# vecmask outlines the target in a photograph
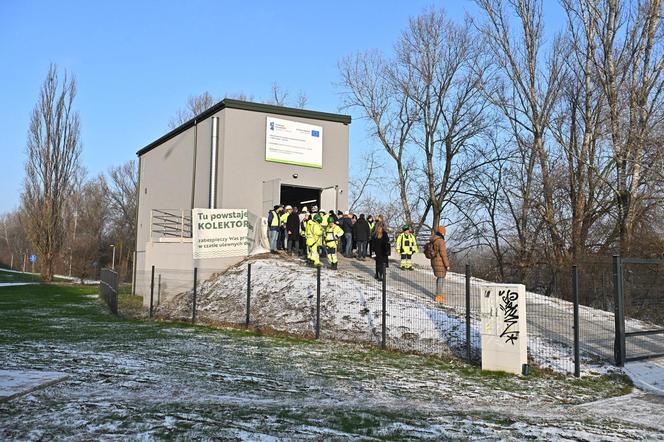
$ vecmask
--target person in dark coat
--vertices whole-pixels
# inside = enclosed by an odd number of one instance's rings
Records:
[[[339,220],[334,210],[330,210],[329,212],[328,219],[328,223],[337,223],[338,219]]]
[[[340,220],[340,227],[344,230],[344,235],[342,238],[342,254],[348,258],[352,256],[352,244],[353,240],[352,235],[352,223],[349,212],[347,210],[343,216]]]
[[[372,248],[375,254],[376,272],[375,278],[380,281],[385,277],[385,270],[389,265],[389,257],[391,253],[391,249],[389,237],[382,224],[377,224],[371,241],[372,243]]]
[[[366,219],[364,214],[361,214],[359,218],[353,226],[353,235],[357,243],[358,257],[359,260],[364,260],[367,255],[367,245],[371,235],[370,227]]]
[[[300,221],[299,216],[295,208],[288,216],[286,220],[287,247],[287,252],[292,255],[293,254],[297,254],[299,249],[300,235]]]

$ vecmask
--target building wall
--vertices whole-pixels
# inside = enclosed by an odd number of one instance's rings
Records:
[[[152,209],[179,209],[208,208],[211,152],[211,138],[212,116],[219,117],[217,192],[216,208],[245,208],[259,216],[267,216],[263,211],[263,182],[280,178],[281,184],[319,188],[338,186],[338,208],[346,211],[348,204],[348,126],[343,123],[231,108],[222,109],[179,134],[141,155],[137,236],[137,293],[145,295],[144,301],[149,302],[149,275],[152,264],[159,268],[187,271],[195,267],[222,270],[239,259],[220,259],[193,261],[191,243],[170,243],[150,242],[150,213]],[[302,122],[323,127],[323,169],[277,163],[265,161],[266,116]]]
[[[197,124],[197,151],[196,172],[195,195],[193,208],[204,208],[208,207],[209,195],[209,176],[211,156],[211,118],[207,118]],[[220,117],[220,127],[222,119]]]
[[[145,253],[146,245],[150,240],[150,215],[151,209],[189,209],[191,205],[193,146],[194,132],[190,129],[178,135],[167,141],[162,145],[142,155],[140,163],[139,200],[137,223],[137,270],[142,271],[151,264],[147,263]]]
[[[347,210],[348,174],[348,126],[341,123],[316,120],[228,108],[223,110],[224,132],[220,137],[223,141],[223,153],[220,157],[218,181],[219,207],[234,208],[246,208],[255,214],[268,215],[262,213],[263,182],[279,178],[282,184],[319,188],[339,186],[338,204],[340,210]],[[271,162],[265,161],[266,121],[267,116],[316,125],[323,127],[323,165],[322,169]],[[298,178],[294,179],[292,174],[297,174]]]

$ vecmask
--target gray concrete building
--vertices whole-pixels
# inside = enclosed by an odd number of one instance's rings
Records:
[[[226,99],[138,151],[139,171],[135,277],[137,294],[146,294],[147,277],[153,265],[159,269],[188,272],[195,266],[203,270],[220,271],[242,258],[218,258],[193,261],[191,238],[191,208],[206,208],[246,209],[260,220],[276,204],[288,204],[300,207],[316,205],[326,210],[346,210],[348,203],[348,156],[350,116]]]

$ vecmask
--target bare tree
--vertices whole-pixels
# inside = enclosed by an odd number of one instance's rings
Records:
[[[522,260],[519,266],[527,267],[530,260],[526,252],[537,239],[527,232],[539,234],[538,221],[529,219],[534,216],[541,218],[551,242],[551,259],[556,263],[563,262],[565,251],[563,235],[558,228],[555,193],[555,180],[552,176],[553,162],[546,144],[547,132],[550,128],[551,116],[557,100],[563,73],[562,61],[565,57],[565,48],[557,37],[543,67],[542,49],[544,36],[542,9],[542,0],[475,0],[487,18],[487,24],[481,28],[496,61],[498,87],[489,94],[495,106],[503,113],[519,151],[518,165],[512,170],[518,173],[519,192],[511,208],[518,231]],[[513,13],[517,19],[517,30],[513,31],[510,18]]]
[[[110,233],[117,250],[120,266],[123,270],[122,275],[129,276],[130,263],[133,259],[133,254],[135,247],[138,174],[137,164],[133,159],[120,166],[112,167],[109,171],[109,182],[107,196],[109,204],[109,217],[111,221],[112,230]]]
[[[403,96],[413,103],[417,117],[410,135],[412,142],[421,149],[423,156],[421,163],[424,189],[428,197],[424,211],[420,215],[416,229],[425,224],[430,209],[432,213],[432,226],[437,226],[446,207],[455,204],[455,197],[484,164],[490,163],[494,159],[487,157],[480,135],[486,130],[490,120],[487,114],[488,102],[482,92],[482,85],[486,67],[483,55],[481,42],[467,24],[459,25],[447,19],[442,11],[428,11],[410,20],[408,28],[396,45],[396,62],[392,71],[393,80]]]
[[[289,99],[290,93],[287,89],[285,89],[275,81],[272,83],[270,97],[264,101],[265,103],[278,106],[294,106],[300,109],[304,109],[308,102],[308,98],[305,92],[299,91],[294,103],[291,103]]]
[[[108,248],[106,243],[109,206],[106,196],[109,192],[103,175],[100,175],[84,183],[81,189],[77,214],[78,231],[73,246],[73,271],[80,279],[98,277],[100,269],[107,261]]]
[[[639,216],[643,215],[644,200],[650,193],[647,185],[652,175],[658,173],[649,166],[659,164],[652,158],[659,156],[661,149],[650,137],[661,126],[662,116],[661,109],[664,86],[664,58],[662,52],[661,0],[640,0],[633,3],[617,0],[580,0],[579,5],[579,14],[583,14],[586,29],[597,30],[593,35],[593,64],[606,101],[610,138],[615,174],[613,189],[615,197],[616,219],[615,235],[621,253],[628,253]]]
[[[567,67],[561,87],[559,104],[553,114],[551,133],[561,149],[564,162],[562,174],[567,180],[564,186],[568,217],[562,217],[561,224],[569,230],[570,257],[575,260],[594,249],[605,241],[597,230],[598,223],[606,218],[612,204],[612,197],[609,184],[611,172],[610,155],[605,143],[606,133],[604,120],[606,101],[599,84],[593,62],[598,30],[588,14],[588,10],[578,6],[580,2],[571,0],[560,0],[567,17],[567,37],[565,41],[570,49],[566,62]]]
[[[359,175],[352,176],[349,181],[349,195],[351,203],[349,205],[349,209],[353,211],[363,204],[363,199],[367,197],[369,188],[376,184],[376,171],[382,167],[382,165],[376,157],[376,152],[372,150],[363,155],[359,162]]]
[[[12,268],[17,269],[21,268],[22,264],[30,250],[29,243],[24,229],[20,219],[18,210],[0,215],[0,260],[6,265],[13,264]]]
[[[170,129],[174,129],[187,122],[216,104],[219,100],[213,97],[208,91],[204,91],[202,94],[189,96],[184,108],[180,108],[176,111],[176,115],[170,120],[168,125]],[[289,92],[281,87],[277,82],[273,82],[271,88],[271,96],[262,101],[266,103],[281,106],[288,106],[288,100]],[[243,101],[254,101],[254,96],[243,92],[228,93],[223,97]],[[300,91],[296,99],[295,106],[299,108],[304,108],[308,101],[308,97],[304,92]]]
[[[208,91],[204,91],[201,95],[190,95],[187,100],[185,108],[180,108],[176,111],[176,115],[169,121],[169,128],[172,129],[176,128],[213,106],[217,101]]]
[[[306,94],[302,91],[301,90],[298,94],[295,106],[300,109],[304,109],[306,106],[308,102],[308,98]]]
[[[277,106],[285,106],[287,98],[289,94],[288,91],[284,90],[277,82],[273,82],[271,86],[271,96],[269,100],[267,100],[268,103],[273,104]]]
[[[345,89],[344,98],[344,108],[359,108],[370,123],[371,135],[377,139],[387,154],[394,162],[394,168],[401,209],[401,214],[405,223],[413,224],[412,208],[409,198],[412,177],[407,166],[408,161],[407,150],[410,132],[416,119],[414,106],[409,97],[399,93],[389,71],[389,62],[376,50],[345,57],[338,65],[342,77],[341,86]]]
[[[510,243],[511,225],[507,209],[509,199],[505,192],[505,182],[510,163],[510,153],[508,143],[499,141],[497,133],[490,133],[486,138],[486,143],[494,152],[494,161],[489,162],[479,169],[479,174],[464,188],[464,198],[460,199],[460,210],[464,215],[461,232],[455,236],[458,243],[473,245],[480,249],[488,249],[495,260],[497,269],[496,276],[505,281],[507,272],[506,267]]]
[[[52,64],[40,91],[39,97],[32,114],[28,133],[26,171],[22,196],[22,220],[31,242],[38,252],[41,262],[42,275],[46,281],[51,281],[53,277],[54,260],[60,253],[63,241],[63,229],[62,216],[64,203],[70,195],[73,175],[77,169],[81,150],[79,114],[73,110],[73,102],[76,95],[76,81],[65,73],[61,83],[59,78],[57,66]]]
[[[225,94],[224,98],[235,99],[235,100],[246,101],[255,101],[254,96],[250,94],[248,94],[242,91],[235,93],[229,93]]]

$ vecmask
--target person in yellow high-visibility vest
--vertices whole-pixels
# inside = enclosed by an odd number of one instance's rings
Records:
[[[283,250],[287,250],[287,237],[286,224],[289,216],[292,212],[292,206],[287,205],[283,211],[280,215],[279,219],[280,223],[280,227],[278,241],[278,249]]]
[[[306,207],[304,207],[301,216],[300,227],[299,232],[301,237],[300,243],[301,245],[300,256],[308,258],[308,248],[306,244],[307,232],[307,227],[310,220],[310,216],[308,212]]]
[[[397,252],[401,255],[400,268],[406,270],[414,270],[412,266],[412,260],[411,262],[412,255],[419,252],[415,238],[411,231],[410,226],[405,225],[402,229],[402,233],[396,238],[396,246]]]
[[[320,261],[318,248],[322,245],[323,227],[321,226],[322,218],[319,214],[315,214],[309,223],[307,223],[307,231],[306,238],[308,253],[308,257],[311,264],[316,267],[321,266]]]
[[[333,270],[337,270],[338,259],[337,256],[338,242],[340,238],[344,235],[344,232],[338,224],[330,221],[325,229],[324,245],[327,250],[327,258]]]
[[[280,215],[283,209],[280,205],[275,205],[273,210],[268,213],[268,236],[270,247],[270,251],[272,254],[276,254],[278,249],[278,241],[280,225]]]
[[[328,215],[323,209],[319,210],[319,214],[321,217],[321,225],[324,229],[328,224],[329,217]]]

